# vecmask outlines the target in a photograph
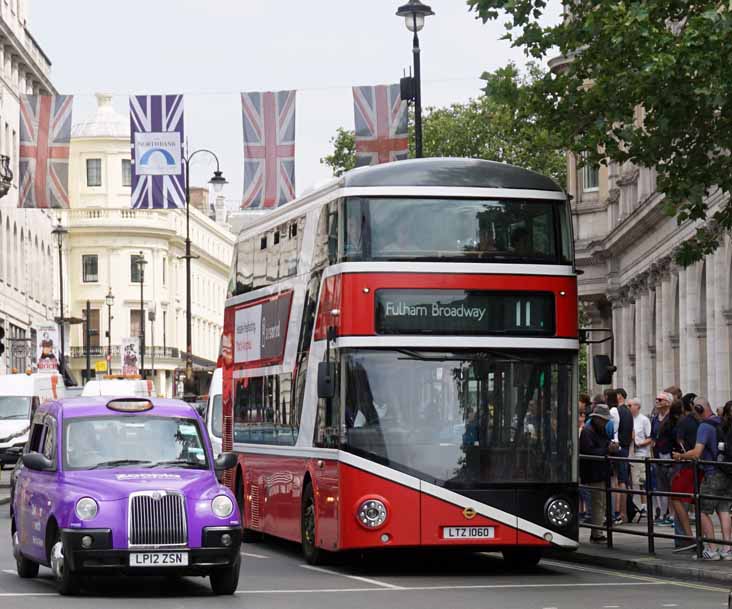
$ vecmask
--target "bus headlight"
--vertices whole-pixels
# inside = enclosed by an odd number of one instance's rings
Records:
[[[371,529],[376,529],[382,526],[385,522],[388,516],[388,512],[385,504],[381,501],[377,499],[367,499],[361,503],[357,511],[357,517],[360,524],[366,528]]]
[[[233,513],[233,502],[225,495],[219,495],[213,499],[211,505],[213,513],[220,518],[227,518]]]
[[[572,509],[568,501],[560,498],[561,499],[553,499],[549,501],[546,507],[546,518],[553,526],[560,527],[565,527],[571,522],[573,515]]]
[[[75,507],[75,511],[76,515],[80,520],[85,521],[93,519],[97,514],[98,510],[98,506],[95,500],[89,497],[85,497],[78,500]]]

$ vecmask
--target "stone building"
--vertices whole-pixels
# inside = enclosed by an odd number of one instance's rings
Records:
[[[53,227],[51,215],[43,210],[17,209],[18,195],[19,95],[24,94],[55,94],[56,90],[50,80],[51,62],[30,32],[26,16],[26,0],[3,0],[0,4],[0,154],[9,157],[9,166],[14,175],[8,191],[0,200],[0,328],[4,328],[6,352],[0,357],[0,375],[15,368],[21,371],[30,366],[35,350],[35,326],[52,320],[55,314],[53,292],[55,250],[51,233]]]
[[[651,411],[655,392],[672,384],[679,385],[683,391],[707,396],[715,408],[732,398],[732,246],[728,235],[723,238],[721,247],[702,261],[687,268],[680,268],[673,263],[674,248],[694,234],[698,224],[691,222],[679,223],[664,213],[663,195],[656,190],[655,169],[611,162],[607,168],[578,167],[576,159],[569,157],[568,189],[572,199],[577,268],[584,273],[578,278],[580,300],[588,327],[613,329],[614,362],[618,369],[614,384],[641,398],[644,411]],[[709,216],[726,200],[718,192],[708,197]],[[591,345],[590,353],[610,353],[611,343]],[[595,386],[590,362],[589,385],[594,393],[602,388]]]
[[[69,331],[69,366],[76,380],[80,381],[86,368],[86,352],[90,354],[92,369],[98,361],[102,368],[110,349],[112,373],[120,373],[120,346],[123,338],[140,336],[141,322],[145,324],[145,368],[148,378],[154,376],[157,392],[169,396],[174,392],[176,375],[185,368],[186,334],[186,279],[184,254],[186,227],[184,210],[130,210],[131,178],[129,117],[114,110],[110,96],[97,94],[98,109],[93,117],[72,126],[69,186],[71,209],[57,214],[69,232],[63,243],[66,315],[81,321],[88,300],[91,307],[89,345],[85,345],[83,324],[73,324]],[[207,390],[208,372],[213,370],[217,359],[234,238],[227,226],[218,224],[192,204],[190,211],[190,233],[194,258],[191,262],[192,324],[192,344],[195,371],[201,392]],[[141,251],[146,263],[142,283],[137,260]],[[110,291],[115,299],[110,311],[105,303]],[[105,335],[111,327],[111,338]]]

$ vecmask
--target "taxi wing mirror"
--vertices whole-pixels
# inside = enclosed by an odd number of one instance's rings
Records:
[[[43,454],[35,452],[23,454],[22,459],[23,465],[29,469],[39,471],[47,471],[53,469],[53,462],[43,455]]]
[[[229,452],[224,452],[219,455],[215,460],[214,465],[216,471],[224,471],[233,468],[237,462],[237,458],[236,454]]]
[[[326,361],[318,363],[318,377],[317,381],[318,397],[320,399],[332,399],[335,395],[335,380],[336,366],[335,362]]]

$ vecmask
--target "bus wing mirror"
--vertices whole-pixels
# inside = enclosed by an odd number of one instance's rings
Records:
[[[318,366],[318,377],[317,381],[318,395],[318,399],[332,399],[335,395],[335,377],[336,367],[335,362],[320,362]]]
[[[612,384],[612,377],[617,369],[616,366],[612,365],[611,361],[608,355],[603,354],[593,355],[593,367],[595,380],[598,385],[607,385]]]

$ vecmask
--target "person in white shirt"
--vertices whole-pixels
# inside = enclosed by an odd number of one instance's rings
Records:
[[[631,414],[634,416],[633,451],[634,458],[643,459],[651,456],[651,446],[652,442],[651,433],[651,423],[647,416],[641,413],[641,404],[639,398],[632,398],[629,402]],[[641,463],[631,463],[631,478],[634,490],[645,490],[645,464]],[[646,497],[641,495],[641,509],[639,515],[639,520],[646,515]]]

